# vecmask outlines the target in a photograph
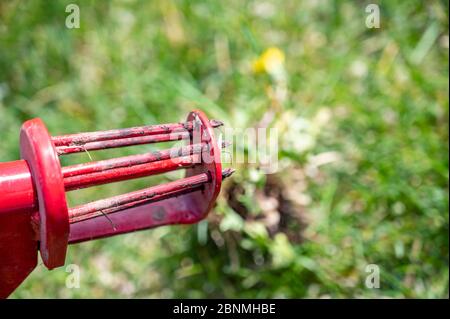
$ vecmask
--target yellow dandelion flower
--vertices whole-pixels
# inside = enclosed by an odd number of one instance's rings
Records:
[[[279,72],[284,69],[285,56],[282,50],[276,47],[270,47],[263,52],[258,59],[254,61],[253,66],[253,72],[258,73],[266,72],[269,74],[275,74]]]

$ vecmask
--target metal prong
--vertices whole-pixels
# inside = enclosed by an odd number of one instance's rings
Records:
[[[123,209],[132,207],[138,204],[153,202],[176,196],[187,191],[195,190],[207,183],[210,182],[210,178],[208,174],[202,173],[164,184],[159,185],[126,194],[115,196],[111,198],[100,200],[78,206],[70,209],[69,212],[69,218],[71,223],[85,219],[95,217],[117,211],[117,208]]]
[[[213,119],[209,121],[211,122],[210,123],[213,128],[215,128],[223,126],[225,124],[222,121]]]
[[[223,169],[222,172],[222,179],[225,179],[231,176],[235,171],[235,169],[231,168],[226,168],[228,169]]]
[[[68,191],[95,186],[102,185],[108,183],[116,182],[144,177],[168,172],[185,168],[192,167],[201,162],[199,153],[187,156],[178,158],[178,160],[169,159],[141,164],[116,168],[92,173],[64,178],[64,184],[66,191]]]
[[[110,140],[114,140],[147,136],[152,135],[168,134],[193,130],[196,124],[202,125],[200,121],[198,124],[195,120],[182,123],[174,123],[144,126],[110,130],[104,131],[70,134],[52,137],[52,141],[56,147],[73,146],[81,146],[90,143]],[[215,128],[222,126],[224,122],[217,120],[210,120],[210,125]],[[66,152],[62,153],[66,155]]]
[[[222,148],[226,148],[232,145],[234,143],[227,141],[223,141],[222,144]]]

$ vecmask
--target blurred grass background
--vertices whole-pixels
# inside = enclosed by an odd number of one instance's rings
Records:
[[[212,118],[223,119],[228,127],[253,127],[262,123],[280,130],[279,173],[265,176],[256,165],[236,165],[237,173],[225,184],[217,206],[206,221],[194,226],[165,227],[69,247],[67,263],[81,265],[81,289],[67,289],[65,283],[68,274],[63,267],[49,272],[41,263],[12,298],[222,297],[310,297],[389,297],[448,298],[449,271],[448,220],[448,62],[449,46],[447,1],[375,1],[381,8],[381,29],[368,29],[365,25],[367,1],[274,0],[246,1],[42,1],[0,1],[0,157],[3,162],[19,158],[18,131],[24,120],[40,116],[54,135],[58,134],[179,121],[193,108],[201,108]],[[68,194],[71,205],[141,187],[162,178],[133,181]],[[269,47],[283,52],[285,59],[279,61],[283,79],[268,71],[255,73],[253,64]],[[66,7],[70,2],[80,5],[82,26],[78,29],[65,28]],[[364,284],[367,264],[378,264],[381,270],[381,289],[367,289]],[[135,153],[138,148],[92,153],[94,159]],[[64,158],[63,165],[89,160],[86,154]],[[268,121],[263,114],[272,114]]]

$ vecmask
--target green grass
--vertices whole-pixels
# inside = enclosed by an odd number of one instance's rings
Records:
[[[389,297],[448,298],[449,237],[448,218],[448,53],[448,1],[377,1],[381,9],[381,29],[366,29],[366,1],[350,1],[78,1],[81,12],[81,29],[65,29],[65,6],[75,1],[0,1],[0,160],[5,161],[19,158],[18,134],[21,122],[37,116],[43,119],[53,134],[86,131],[183,120],[192,108],[202,108],[210,117],[223,119],[229,127],[254,127],[269,109],[276,115],[270,126],[280,130],[280,171],[274,176],[262,176],[254,165],[236,165],[237,173],[228,184],[209,220],[192,227],[167,227],[69,247],[67,262],[81,265],[81,289],[67,289],[65,268],[47,271],[42,264],[12,296],[16,298],[39,297],[328,297]],[[277,47],[285,53],[288,94],[275,102],[269,91],[281,85],[267,74],[255,74],[251,67],[254,60],[268,47]],[[68,198],[72,205],[142,187],[153,178],[71,193]],[[381,267],[381,289],[365,288],[366,265],[375,263]],[[89,160],[85,154],[65,159],[63,165]],[[271,213],[282,219],[270,229],[267,220]],[[332,158],[330,163],[315,167],[317,156]],[[112,151],[114,156],[135,153],[137,148]],[[267,201],[275,200],[286,206],[267,210]],[[107,155],[93,152],[94,160]]]

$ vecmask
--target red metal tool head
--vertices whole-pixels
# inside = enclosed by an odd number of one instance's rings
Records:
[[[223,124],[219,121],[209,120],[200,110],[189,113],[187,122],[131,128],[51,137],[41,119],[34,119],[24,123],[20,136],[21,160],[0,165],[0,297],[6,297],[24,280],[36,265],[38,248],[45,266],[50,269],[64,265],[67,248],[69,244],[171,224],[189,224],[204,219],[213,206],[220,190],[223,178],[232,174],[232,169],[222,170],[220,158],[221,148],[225,145],[218,145],[214,135],[214,128]],[[141,190],[69,208],[66,201],[66,192],[99,185],[168,172],[179,169],[186,169],[185,178]],[[185,145],[164,150],[64,167],[60,164],[59,157],[74,153],[143,144],[175,141],[186,140]]]

